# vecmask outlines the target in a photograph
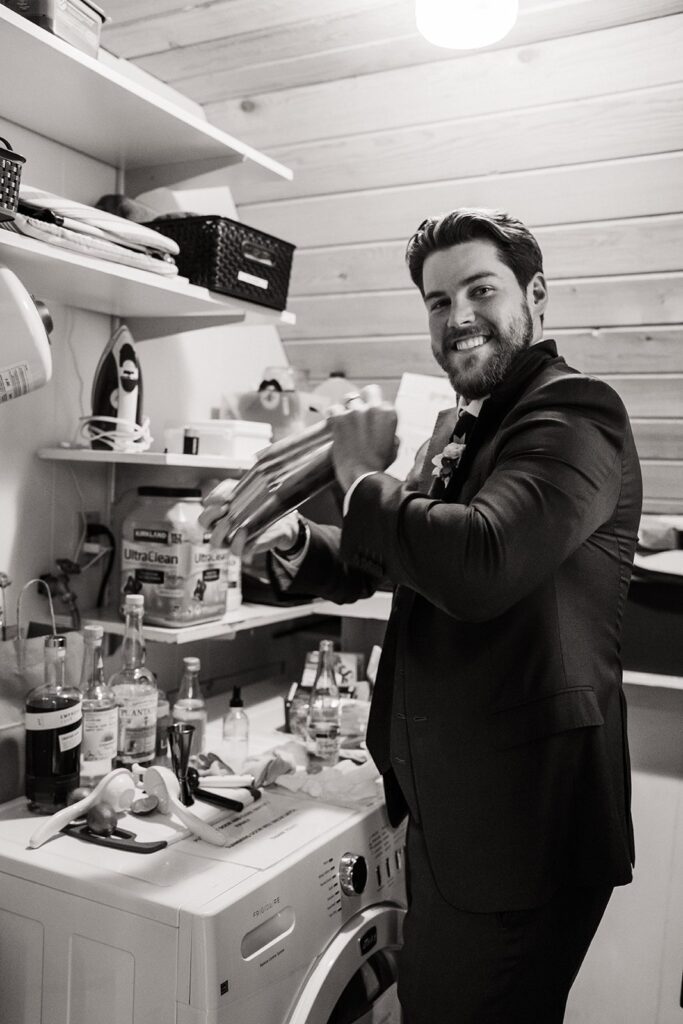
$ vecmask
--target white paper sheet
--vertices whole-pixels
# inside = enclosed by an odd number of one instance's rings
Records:
[[[400,442],[397,458],[387,472],[401,480],[405,478],[413,465],[418,448],[431,436],[438,413],[445,409],[454,408],[458,399],[447,378],[420,374],[404,373],[401,380],[395,403],[398,420],[397,432]]]

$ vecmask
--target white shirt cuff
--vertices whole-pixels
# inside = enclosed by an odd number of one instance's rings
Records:
[[[310,544],[310,530],[307,524],[304,524],[306,535],[304,544],[300,551],[290,558],[283,555],[275,549],[272,550],[273,560],[272,566],[274,574],[278,582],[283,589],[287,589],[296,575],[307,554]]]
[[[356,478],[350,486],[345,495],[343,501],[342,512],[342,516],[346,517],[350,504],[351,498],[356,488],[361,481],[370,476],[375,474],[376,471],[369,471]]]

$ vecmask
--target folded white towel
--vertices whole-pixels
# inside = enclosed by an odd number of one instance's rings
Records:
[[[38,209],[49,210],[61,217],[68,218],[73,222],[79,222],[86,227],[97,228],[111,240],[124,245],[130,245],[171,255],[177,255],[180,251],[177,243],[166,236],[145,226],[126,219],[22,183],[20,190],[20,200]]]
[[[178,272],[177,266],[169,255],[152,256],[148,251],[139,251],[119,244],[104,237],[97,237],[71,230],[66,227],[42,221],[16,213],[14,221],[5,223],[1,227],[15,232],[85,256],[95,257],[166,276],[177,276]]]

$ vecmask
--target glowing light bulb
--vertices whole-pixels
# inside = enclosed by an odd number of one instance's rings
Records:
[[[518,13],[518,0],[416,0],[416,23],[418,30],[426,40],[440,47],[459,49],[474,49],[490,45],[504,38],[514,26]]]

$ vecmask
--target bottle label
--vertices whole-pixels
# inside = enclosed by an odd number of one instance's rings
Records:
[[[339,733],[335,732],[334,734],[330,733],[324,734],[316,733],[315,738],[315,752],[316,756],[324,760],[333,757],[338,754],[340,747],[340,740]]]
[[[41,712],[26,711],[25,720],[25,726],[28,731],[41,731],[61,728],[81,722],[82,714],[82,705],[79,701],[65,708]]]
[[[228,568],[231,557],[227,549],[213,548],[209,541],[210,533],[198,544],[195,530],[187,528],[185,532],[148,527],[134,527],[132,539],[125,537],[122,542],[121,576],[123,593],[140,593],[144,596],[145,622],[175,626],[219,618],[225,613],[228,588]]]
[[[115,707],[101,710],[89,710],[84,713],[83,724],[83,744],[81,754],[83,762],[113,761],[116,755],[117,749],[118,719],[118,709]],[[84,769],[87,773],[88,765],[84,763]]]
[[[32,388],[33,380],[29,364],[25,361],[4,367],[0,367],[0,402],[5,402],[28,393]]]
[[[119,706],[118,754],[120,760],[132,762],[142,757],[147,757],[154,754],[156,742],[156,726],[157,692],[153,691],[148,694],[126,698],[124,703]]]
[[[311,730],[315,756],[324,760],[333,757],[338,754],[340,746],[340,731],[338,722],[334,721],[322,721],[318,720],[311,723]]]
[[[59,748],[61,753],[71,750],[78,746],[81,742],[82,738],[82,727],[80,721],[77,728],[69,732],[60,734],[58,737]]]

